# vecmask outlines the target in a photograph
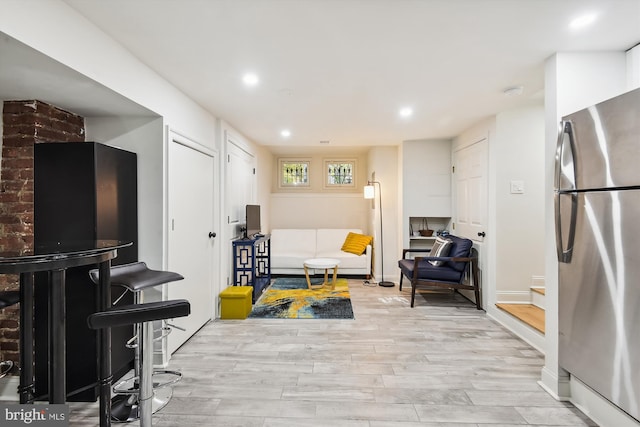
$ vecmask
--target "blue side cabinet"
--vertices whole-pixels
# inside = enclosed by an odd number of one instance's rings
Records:
[[[253,286],[253,303],[257,300],[265,289],[269,284],[271,279],[270,256],[270,235],[266,235],[256,238],[243,238],[232,241],[233,247],[234,271],[234,284],[237,286]]]

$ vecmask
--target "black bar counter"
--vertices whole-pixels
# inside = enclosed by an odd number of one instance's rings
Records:
[[[65,318],[65,273],[68,268],[91,264],[99,264],[100,279],[95,311],[103,311],[111,306],[110,277],[110,261],[117,256],[117,250],[131,245],[133,243],[111,240],[96,240],[79,242],[53,242],[36,246],[31,254],[22,254],[0,253],[0,274],[20,274],[20,384],[18,390],[21,403],[34,403],[33,317],[34,272],[48,272],[49,301],[48,338],[49,356],[48,360],[49,384],[49,402],[55,404],[66,403]],[[110,425],[111,343],[110,329],[98,330],[99,356],[99,375],[98,382],[100,390],[100,426],[105,427]]]

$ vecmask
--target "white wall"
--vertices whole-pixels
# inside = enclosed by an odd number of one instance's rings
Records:
[[[164,141],[164,128],[162,118],[132,117],[93,117],[85,119],[86,135],[86,141],[96,141],[137,153],[138,171],[138,211],[139,243],[139,259],[144,261],[152,268],[159,269],[163,268],[165,241],[164,243],[165,217],[163,209],[164,181],[164,150],[158,148],[163,147],[158,141]]]
[[[640,44],[626,52],[627,72],[627,90],[631,90],[633,89],[640,88]]]
[[[276,171],[273,160],[273,156],[269,150],[265,147],[255,145],[255,152],[257,168],[256,174],[257,184],[257,191],[256,200],[257,204],[261,205],[261,224],[263,233],[267,232],[272,229],[271,222],[271,179]]]
[[[444,217],[448,218],[452,216],[451,199],[452,190],[451,183],[451,139],[439,139],[437,140],[426,140],[404,141],[401,145],[402,216],[400,217],[403,224],[401,234],[403,238],[403,247],[409,248],[409,217]]]
[[[545,365],[542,371],[541,385],[553,395],[563,398],[567,398],[572,395],[572,390],[580,389],[583,393],[575,393],[570,399],[596,422],[604,426],[635,426],[639,425],[594,393],[581,387],[574,379],[570,381],[565,371],[558,366],[558,283],[553,208],[554,162],[559,120],[563,116],[627,91],[627,64],[625,52],[612,52],[610,53],[557,53],[547,60],[545,70],[545,231],[546,324],[545,345]]]
[[[284,155],[281,148],[276,149],[276,154],[271,154],[270,199],[270,229],[287,228],[356,228],[368,233],[368,217],[370,202],[363,197],[363,188],[367,179],[367,159],[362,150],[302,148],[293,148]],[[346,188],[326,188],[324,171],[325,161],[330,160],[342,159],[355,161],[355,186]],[[295,159],[309,161],[309,187],[282,188],[279,184],[279,168],[281,159]]]
[[[270,212],[272,229],[287,228],[357,228],[366,232],[368,225],[368,214],[369,200],[365,200],[362,193],[341,193],[337,194],[327,193],[306,193],[302,194],[282,193],[272,193]]]
[[[495,232],[496,248],[496,302],[530,302],[530,287],[536,278],[544,277],[544,161],[545,157],[544,130],[544,109],[541,101],[536,105],[510,110],[496,115],[496,137],[491,141],[493,154],[495,159],[495,218],[497,225]],[[524,194],[511,194],[511,181],[521,181],[524,185]]]
[[[384,252],[384,277],[381,277],[381,255],[376,253],[375,243],[380,240],[379,201],[376,197],[374,204],[370,199],[367,204],[370,212],[368,230],[374,237],[374,268],[376,281],[384,281],[398,282],[399,276],[397,262],[402,256],[402,242],[401,238],[402,224],[398,216],[398,208],[400,201],[401,188],[399,187],[398,148],[394,146],[372,147],[368,155],[368,177],[375,173],[375,181],[379,181],[382,194],[382,208]],[[376,193],[379,188],[376,184]]]

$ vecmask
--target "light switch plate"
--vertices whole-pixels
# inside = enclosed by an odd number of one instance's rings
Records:
[[[524,181],[518,180],[512,180],[510,184],[511,190],[511,194],[524,194]]]

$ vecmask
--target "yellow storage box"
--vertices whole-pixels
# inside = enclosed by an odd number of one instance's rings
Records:
[[[252,308],[252,297],[253,287],[249,286],[229,286],[220,293],[221,313],[221,319],[246,319]]]

